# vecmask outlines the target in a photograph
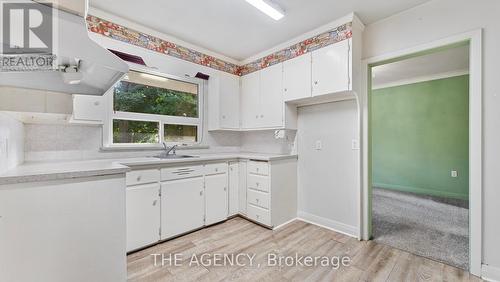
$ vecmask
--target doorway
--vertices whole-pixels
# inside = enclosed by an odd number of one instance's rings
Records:
[[[434,53],[452,48],[468,45],[469,49],[469,96],[468,157],[468,196],[464,200],[468,200],[469,209],[466,213],[468,220],[468,237],[468,262],[465,263],[471,273],[480,276],[481,266],[481,160],[482,156],[481,151],[481,39],[481,30],[454,36],[433,42],[364,60],[364,64],[366,68],[365,77],[368,87],[366,92],[362,93],[363,101],[363,142],[362,155],[363,153],[361,203],[361,238],[367,240],[373,237],[374,229],[372,225],[373,195],[377,196],[372,184],[374,183],[373,168],[374,163],[372,145],[373,134],[372,113],[371,108],[373,100],[372,81],[372,72],[375,67]],[[421,200],[429,200],[434,203],[462,207],[464,202],[454,202],[439,195],[428,195]],[[401,195],[388,195],[392,197],[422,196],[409,193]],[[455,173],[450,170],[449,176]],[[394,192],[382,190],[382,194],[386,192]],[[458,259],[463,263],[466,259]],[[395,191],[405,193],[410,191]]]
[[[432,259],[466,270],[469,264],[468,249],[469,236],[468,227],[469,166],[468,149],[469,48],[468,41],[463,44],[372,67],[371,109],[372,203],[372,221],[374,241]]]

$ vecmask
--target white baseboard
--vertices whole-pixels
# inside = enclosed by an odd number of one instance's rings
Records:
[[[288,224],[298,219],[299,218],[294,218],[284,223],[277,226],[273,227],[273,230],[276,230],[283,227]]]
[[[481,278],[487,281],[495,282],[499,282],[500,280],[500,268],[489,265],[484,264],[482,265],[481,274]]]
[[[309,223],[340,233],[347,235],[351,237],[357,238],[358,231],[356,227],[352,226],[333,220],[315,215],[301,211],[298,211],[298,219],[303,221]]]

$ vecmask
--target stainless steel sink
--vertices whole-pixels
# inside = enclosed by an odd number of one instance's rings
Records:
[[[159,155],[153,156],[153,157],[161,159],[180,159],[191,158],[195,158],[199,156],[183,155],[176,155],[172,154],[166,155],[161,154]]]

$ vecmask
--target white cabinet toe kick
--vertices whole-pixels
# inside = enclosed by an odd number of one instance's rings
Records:
[[[297,166],[297,159],[285,159],[273,162],[250,160],[243,160],[227,162],[217,162],[198,164],[190,166],[162,167],[143,169],[134,169],[127,173],[126,179],[127,187],[126,191],[127,203],[126,209],[127,231],[127,252],[136,251],[169,239],[224,221],[233,216],[240,215],[268,228],[280,225],[296,217],[297,209],[297,182],[296,178]]]

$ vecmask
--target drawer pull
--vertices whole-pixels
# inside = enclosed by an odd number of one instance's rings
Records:
[[[256,199],[256,203],[259,203],[259,199]]]
[[[141,176],[137,176],[136,180],[139,181],[141,180]]]
[[[218,168],[215,168],[215,172],[218,172]]]
[[[259,186],[259,182],[256,182],[256,186],[258,187]]]
[[[256,218],[259,219],[261,217],[258,215],[256,215]]]

